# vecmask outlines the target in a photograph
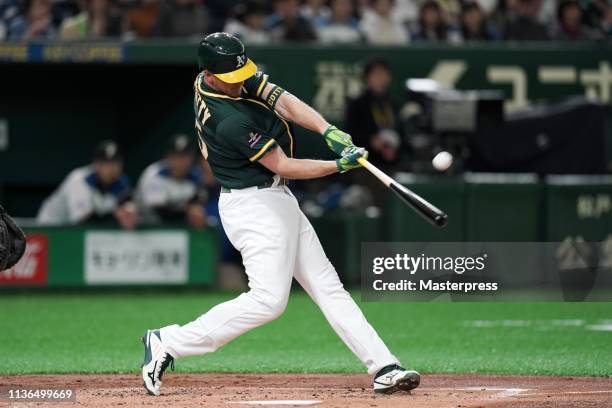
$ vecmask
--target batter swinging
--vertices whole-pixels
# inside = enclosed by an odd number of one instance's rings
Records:
[[[244,46],[237,38],[226,33],[215,33],[207,36],[198,46],[200,72],[194,84],[195,96],[196,127],[201,150],[222,187],[219,203],[219,210],[224,228],[233,245],[241,252],[249,283],[250,290],[234,299],[216,306],[195,320],[183,326],[173,325],[156,330],[148,330],[143,337],[145,352],[142,375],[146,389],[150,395],[159,395],[164,371],[178,358],[212,352],[242,334],[278,317],[285,309],[294,277],[319,307],[337,334],[374,376],[373,391],[386,393],[417,388],[420,381],[419,373],[402,368],[343,287],[334,268],[327,258],[313,228],[301,210],[286,183],[286,179],[311,179],[360,167],[357,158],[368,156],[366,151],[353,145],[351,137],[330,124],[318,113],[294,96],[269,81],[268,75],[257,72],[257,67],[246,55]],[[295,159],[293,130],[290,122],[322,134],[327,144],[340,158],[334,161]]]

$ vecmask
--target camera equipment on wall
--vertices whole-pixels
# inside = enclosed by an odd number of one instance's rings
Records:
[[[500,126],[504,121],[503,103],[504,96],[502,91],[478,90],[462,91],[446,88],[436,81],[429,79],[408,79],[405,84],[409,100],[402,111],[404,119],[408,121],[408,126],[413,130],[409,138],[409,142],[415,154],[414,170],[426,172],[433,171],[431,160],[439,151],[449,151],[455,158],[453,170],[457,171],[463,168],[465,160],[469,157],[468,140],[469,135],[483,129]]]

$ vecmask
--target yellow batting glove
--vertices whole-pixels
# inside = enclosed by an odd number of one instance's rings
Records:
[[[347,148],[355,147],[352,140],[351,136],[347,133],[340,130],[336,127],[331,124],[325,131],[323,135],[327,144],[330,149],[340,156],[345,156],[348,152]]]

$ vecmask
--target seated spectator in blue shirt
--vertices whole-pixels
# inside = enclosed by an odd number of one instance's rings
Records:
[[[461,32],[463,40],[467,42],[474,41],[491,41],[500,39],[500,35],[490,27],[478,3],[474,1],[469,1],[463,4],[461,19]]]
[[[118,222],[123,229],[131,229],[136,226],[137,218],[137,212],[132,200],[132,191],[129,180],[123,173],[123,159],[118,146],[114,141],[103,141],[96,148],[92,164],[73,170],[51,196],[44,201],[37,217],[37,221],[43,225],[68,225],[94,222],[113,223]]]
[[[29,40],[36,37],[52,37],[56,34],[56,29],[53,25],[52,5],[50,0],[24,0],[22,4],[21,13],[10,21],[8,28],[8,38],[11,40]]]
[[[146,223],[168,222],[173,223],[185,223],[193,228],[201,229],[207,226],[204,208],[206,195],[201,167],[195,163],[195,147],[187,135],[179,134],[171,138],[165,158],[150,165],[146,168],[140,178],[137,188],[137,200],[142,220]]]
[[[326,17],[322,17],[316,20],[315,23],[319,40],[324,43],[353,43],[362,41],[362,36],[359,30],[359,23],[353,13],[354,13],[352,0],[332,0],[331,5],[331,15]]]
[[[275,12],[267,19],[265,27],[270,33],[272,40],[277,42],[288,41],[311,41],[316,39],[316,34],[308,19],[301,15],[299,11],[299,4],[298,0],[274,0],[274,8]]]
[[[418,27],[412,37],[414,41],[441,42],[447,42],[456,43],[461,41],[461,37],[458,31],[450,27],[444,20],[440,6],[435,0],[427,0],[421,7]]]

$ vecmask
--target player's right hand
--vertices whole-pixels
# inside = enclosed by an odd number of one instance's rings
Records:
[[[330,125],[325,131],[323,135],[327,144],[330,149],[340,156],[345,156],[350,153],[348,149],[356,147],[355,146],[350,135],[340,130],[336,126]]]
[[[347,148],[346,152],[347,154],[340,158],[336,160],[336,164],[341,174],[345,172],[363,166],[357,161],[361,158],[367,159],[368,155],[368,151],[366,149],[354,146]]]

